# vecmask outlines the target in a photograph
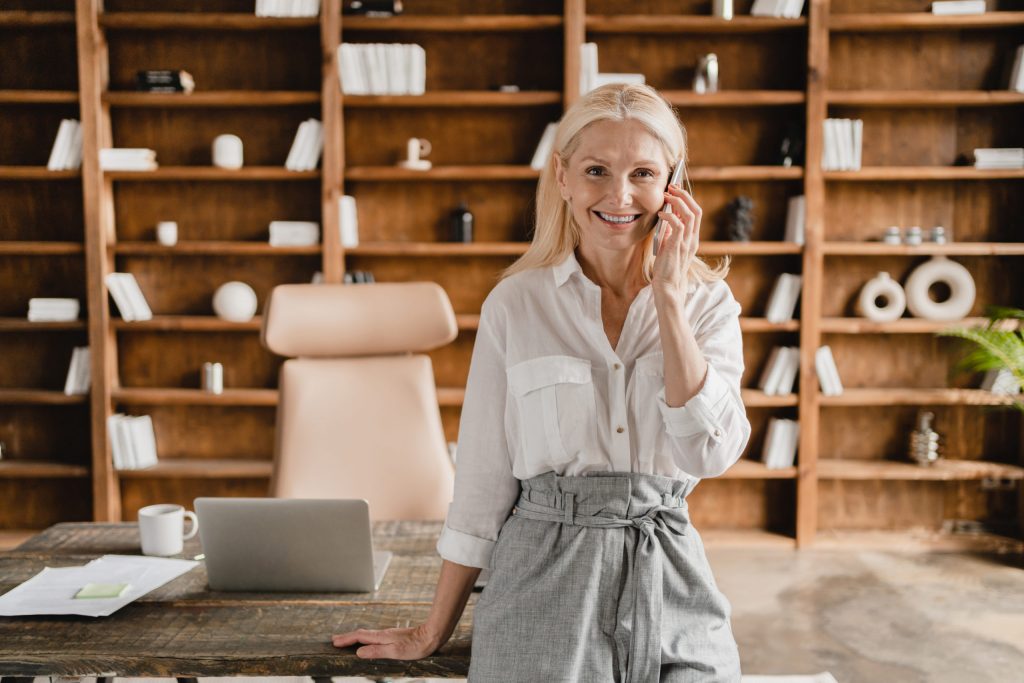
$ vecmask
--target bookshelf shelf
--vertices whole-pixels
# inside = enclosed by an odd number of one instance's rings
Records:
[[[40,242],[18,241],[11,241],[7,242],[0,242],[0,255],[79,255],[84,254],[84,247],[83,243],[67,242]]]
[[[382,31],[397,32],[405,31],[414,32],[496,32],[548,30],[562,28],[563,18],[557,15],[490,15],[446,16],[407,16],[381,17],[346,16],[342,18],[342,32]]]
[[[0,10],[0,28],[59,26],[75,26],[75,12],[49,11]]]
[[[31,389],[0,389],[0,405],[6,404],[53,405],[83,405],[88,403],[88,396],[80,395],[67,396],[61,391]]]
[[[233,242],[232,241],[182,241],[172,246],[165,246],[155,242],[121,242],[111,245],[115,253],[121,255],[162,255],[166,256],[185,255],[250,255],[273,256],[317,255],[323,250],[320,245],[304,246],[272,246],[265,242]]]
[[[205,459],[163,458],[154,467],[135,470],[118,470],[117,476],[124,479],[269,479],[272,471],[272,462],[265,460],[219,459]]]
[[[806,102],[805,94],[801,91],[769,90],[741,90],[721,91],[714,93],[701,94],[685,90],[661,90],[661,94],[673,105],[681,107],[731,107],[738,108],[755,107],[800,105]]]
[[[834,396],[819,395],[818,399],[821,405],[826,407],[845,406],[899,406],[903,405],[916,406],[1007,406],[1013,403],[1013,397],[999,395],[978,389],[938,388],[921,389],[903,388],[846,388],[842,395]]]
[[[73,91],[41,90],[0,90],[0,104],[78,104],[78,93]]]
[[[929,466],[921,466],[911,462],[891,460],[843,460],[828,458],[820,458],[818,462],[818,476],[822,479],[849,480],[928,481],[957,481],[996,478],[1018,480],[1024,479],[1024,468],[1012,465],[984,461],[943,459]]]
[[[522,255],[526,250],[529,244],[524,242],[486,243],[482,242],[466,243],[380,242],[382,243],[363,243],[358,246],[346,248],[344,253],[356,256],[423,256],[427,257],[446,256],[487,256]]]
[[[8,318],[0,317],[0,332],[30,332],[39,331],[43,332],[62,331],[85,331],[87,324],[86,320],[80,320],[64,322],[31,322],[24,318]]]
[[[521,107],[562,104],[562,93],[552,91],[496,92],[478,91],[432,91],[419,95],[346,95],[341,99],[345,108],[369,108],[464,107]]]
[[[176,93],[123,92],[115,91],[103,93],[102,101],[114,107],[137,108],[152,107],[156,108],[219,107],[253,107],[292,106],[318,104],[321,98],[321,93],[313,91],[199,91],[188,94]]]
[[[210,166],[172,166],[160,167],[153,171],[104,171],[104,178],[116,181],[135,181],[139,182],[164,181],[278,181],[286,180],[297,181],[316,180],[320,178],[320,171],[290,171],[283,166],[245,167],[236,170],[219,168]]]
[[[221,406],[277,406],[278,392],[273,389],[225,389],[222,394],[214,394],[197,389],[161,388],[120,388],[112,391],[113,400],[120,403],[136,405],[198,405]]]
[[[937,16],[924,12],[915,13],[883,12],[871,14],[851,13],[850,14],[830,14],[828,27],[831,32],[850,32],[952,30],[961,30],[1012,27],[1024,25],[1024,12],[998,11],[975,15],[953,16]]]
[[[977,180],[991,180],[1024,179],[1024,170],[1012,169],[982,170],[968,166],[960,167],[925,166],[913,167],[873,167],[863,168],[859,171],[828,171],[823,173],[826,181],[920,181]]]
[[[125,321],[121,319],[113,319],[112,324],[115,330],[122,332],[143,331],[147,332],[156,331],[179,332],[257,332],[261,329],[262,317],[258,315],[248,322],[236,322],[226,321],[214,316],[165,316],[155,316],[151,319],[146,321]]]
[[[51,171],[44,166],[0,166],[0,180],[71,180],[78,179],[82,176],[79,170]]]
[[[7,459],[0,462],[0,480],[7,479],[18,479],[22,478],[39,479],[45,478],[64,479],[69,478],[82,479],[90,477],[89,467],[54,462],[25,460],[13,460]]]
[[[735,166],[727,167],[695,166],[688,170],[688,177],[694,181],[744,181],[777,180],[798,180],[803,178],[803,167],[763,166]]]
[[[986,324],[988,319],[980,317],[971,317],[955,321],[936,321],[914,318],[901,319],[890,322],[874,322],[864,318],[821,318],[821,327],[822,333],[841,334],[932,334],[953,327],[972,327]],[[1010,328],[1006,324],[1003,328]]]
[[[740,317],[739,320],[742,332],[750,333],[798,332],[800,329],[800,321],[796,320],[792,320],[779,323],[773,323],[764,318],[746,317]]]
[[[925,243],[918,245],[893,245],[877,242],[827,242],[822,245],[823,254],[828,255],[867,256],[913,256],[936,255],[959,256],[997,256],[1024,255],[1024,243],[986,243],[954,242],[945,244]]]
[[[828,104],[833,105],[868,107],[917,107],[926,108],[1008,106],[1024,104],[1024,93],[1004,91],[934,90],[852,90],[850,91],[829,91],[824,95]]]
[[[599,34],[644,33],[750,33],[786,31],[804,28],[808,25],[806,18],[791,19],[767,17],[735,16],[731,21],[708,16],[652,15],[587,15],[586,20],[586,31]]]
[[[720,477],[724,479],[794,479],[797,475],[797,467],[769,469],[762,462],[742,458]]]
[[[504,165],[479,165],[477,166],[436,166],[426,171],[418,171],[388,166],[377,166],[349,167],[344,174],[345,181],[480,181],[536,180],[540,173],[528,166]]]
[[[258,17],[253,14],[204,12],[200,13],[172,12],[111,12],[99,14],[98,19],[101,28],[115,30],[205,30],[228,31],[259,31],[271,29],[319,29],[320,21],[319,17]]]

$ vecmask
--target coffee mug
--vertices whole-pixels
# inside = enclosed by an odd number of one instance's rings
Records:
[[[158,242],[162,245],[167,246],[174,246],[178,240],[178,224],[174,221],[161,221],[157,223],[156,232]]]
[[[142,551],[144,555],[159,556],[168,556],[180,554],[183,549],[183,541],[194,537],[198,531],[198,520],[195,513],[184,509],[180,504],[157,504],[141,508],[138,513],[138,520]],[[186,535],[184,532],[184,520],[186,516],[192,521],[192,528]]]

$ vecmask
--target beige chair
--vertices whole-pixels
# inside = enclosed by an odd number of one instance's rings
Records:
[[[458,331],[447,293],[437,284],[424,282],[347,285],[319,284],[278,285],[265,308],[261,343],[272,352],[289,357],[280,370],[275,456],[270,495],[292,498],[365,498],[373,520],[444,519],[452,495],[453,471],[440,418],[431,360],[423,353],[453,341]]]

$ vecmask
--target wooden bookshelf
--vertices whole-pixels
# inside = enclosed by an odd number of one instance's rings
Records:
[[[216,319],[209,301],[219,283],[236,279],[252,284],[262,304],[275,284],[309,281],[316,270],[335,283],[349,270],[371,270],[378,281],[434,280],[447,290],[456,310],[457,341],[431,353],[446,437],[455,440],[480,306],[501,271],[527,249],[537,172],[528,165],[540,133],[578,98],[579,45],[596,41],[604,72],[640,72],[677,108],[688,130],[691,182],[704,210],[700,255],[733,259],[728,281],[741,306],[745,369],[741,392],[753,430],[746,453],[724,476],[702,482],[690,497],[694,520],[708,542],[740,545],[866,547],[908,539],[932,547],[967,547],[941,530],[958,521],[985,520],[1022,535],[1021,416],[1002,398],[977,390],[977,377],[949,372],[962,353],[956,340],[934,336],[947,327],[980,325],[985,304],[1015,304],[1008,293],[1024,290],[1019,262],[1024,246],[1014,226],[1024,210],[1021,170],[979,170],[964,164],[973,147],[1018,146],[1023,95],[1006,91],[999,74],[1024,31],[1024,11],[1001,11],[966,17],[935,17],[911,0],[810,0],[801,19],[746,17],[750,3],[739,3],[731,22],[707,16],[707,2],[650,0],[638,6],[613,0],[414,1],[396,18],[341,16],[339,0],[325,0],[319,18],[261,18],[231,0],[214,0],[187,12],[174,0],[54,0],[55,11],[37,11],[24,2],[0,14],[0,56],[17,67],[0,81],[0,134],[21,136],[10,154],[0,155],[0,205],[13,207],[0,233],[0,334],[15,359],[0,361],[18,382],[0,387],[0,411],[27,445],[17,458],[0,464],[0,493],[25,503],[26,514],[0,514],[0,529],[36,528],[62,519],[130,520],[141,505],[210,495],[264,495],[271,469],[279,360],[259,347],[260,315],[245,324]],[[852,304],[864,282],[883,270],[899,280],[935,254],[962,262],[976,278],[977,302],[966,320],[949,323],[911,318],[877,324],[857,317]],[[336,49],[341,42],[417,42],[427,51],[427,87],[424,96],[344,96],[338,86]],[[149,470],[113,472],[104,422],[112,412],[153,415],[161,461]],[[831,115],[866,121],[862,171],[822,172],[822,121]],[[156,315],[150,321],[124,322],[112,307],[102,277],[115,270],[134,272]],[[801,372],[793,394],[768,396],[754,388],[771,349],[778,345],[800,346]],[[312,116],[324,121],[327,138],[318,170],[291,173],[283,163],[298,123]],[[794,467],[768,471],[760,460],[771,417],[800,419],[799,453]],[[923,469],[905,459],[907,435],[921,409],[932,410],[946,450],[942,463]],[[85,135],[82,170],[49,172],[44,165],[61,117],[80,117]],[[27,323],[24,308],[46,283],[83,302],[81,321],[53,324]],[[137,69],[172,67],[193,72],[198,88],[191,95],[139,93],[132,88]],[[768,291],[783,272],[803,274],[798,319],[770,324],[764,317]],[[153,147],[161,167],[153,172],[99,172],[98,149],[112,145]],[[269,247],[266,226],[275,219],[320,221],[324,243],[314,247]],[[69,350],[87,339],[92,351],[93,385],[90,397],[65,397],[61,391]],[[721,227],[726,205],[739,194],[755,201],[755,222],[750,242],[728,242]],[[887,245],[878,241],[888,225],[944,226],[953,234],[949,244]],[[208,150],[215,134],[242,135],[247,166],[237,172],[211,167]],[[846,390],[841,396],[823,396],[814,373],[814,351],[823,343],[831,346]],[[343,193],[358,198],[360,246],[343,250],[338,237],[337,198]],[[715,94],[693,94],[690,79],[700,55],[719,55],[723,88]],[[807,164],[782,167],[776,149],[793,121],[805,125]],[[806,245],[782,242],[788,198],[807,196]],[[465,200],[476,217],[474,243],[453,243],[445,232],[450,211]],[[410,136],[430,139],[432,169],[412,172],[394,165]],[[199,368],[205,360],[225,363],[226,390],[217,396],[199,390]],[[173,248],[156,244],[153,227],[160,220],[178,220],[180,240]],[[49,434],[69,419],[76,445],[70,452]],[[1020,540],[990,534],[970,547],[1004,547]],[[44,53],[62,69],[30,69]],[[238,62],[268,64],[266,69],[238,70]],[[43,496],[67,502],[51,511]]]

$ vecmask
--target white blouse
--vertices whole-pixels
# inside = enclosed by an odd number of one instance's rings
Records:
[[[669,407],[665,401],[663,357],[651,285],[642,288],[630,307],[616,348],[612,349],[601,321],[601,289],[586,277],[572,253],[561,265],[524,271],[499,282],[483,303],[461,414],[454,495],[437,548],[442,558],[467,566],[489,568],[493,545],[519,494],[519,481],[550,471],[566,477],[609,471],[655,474],[685,480],[719,476],[738,460],[751,434],[741,397],[740,380],[744,368],[739,317],[741,309],[724,280],[690,285],[685,308],[699,346],[709,366],[702,389],[682,407]]]

